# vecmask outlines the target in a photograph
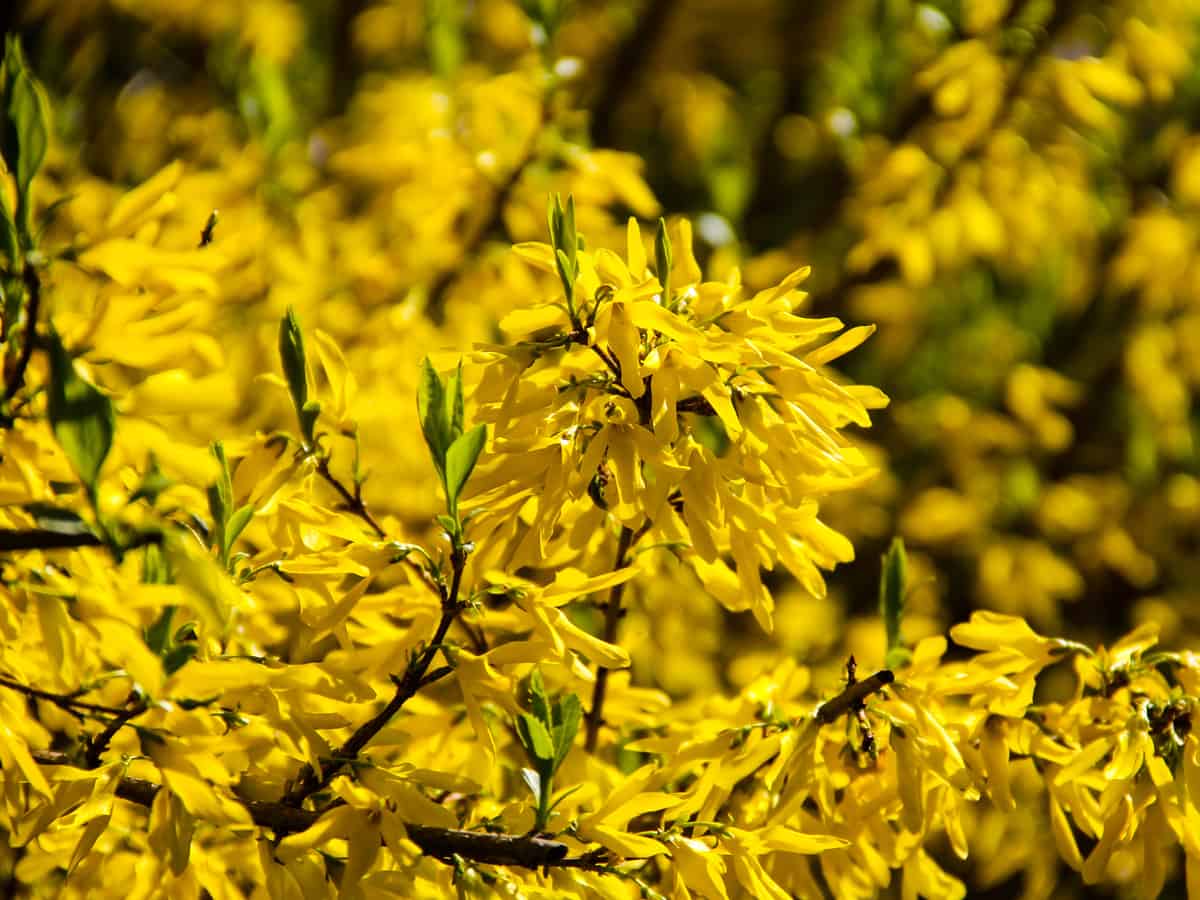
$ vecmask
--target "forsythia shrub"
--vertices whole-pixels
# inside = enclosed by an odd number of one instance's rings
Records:
[[[0,296],[3,390],[0,406],[0,868],[9,896],[256,897],[960,897],[985,888],[1034,898],[1102,890],[1200,897],[1200,657],[1188,649],[1197,511],[1191,253],[1196,5],[1011,2],[817,4],[704,0],[693,17],[671,2],[359,2],[29,2],[0,66]],[[1124,577],[1113,611],[1068,632],[1060,601],[1103,586],[1098,570]],[[819,53],[756,55],[802,28],[829,61],[811,96],[791,96]],[[780,210],[768,187],[815,185],[824,172],[838,195]],[[887,554],[838,583],[832,569],[855,558],[851,537]],[[1118,328],[1062,371],[1052,362],[1092,331]],[[860,432],[889,400],[875,384],[900,393],[874,445]],[[666,219],[645,174],[668,196],[702,215]],[[842,295],[882,332],[828,315]],[[1116,427],[1086,391],[1122,391]]]

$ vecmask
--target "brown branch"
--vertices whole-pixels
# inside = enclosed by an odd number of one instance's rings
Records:
[[[603,707],[605,702],[609,669],[599,665],[594,686],[591,707],[587,717],[587,726],[585,748],[590,753],[596,749],[600,727],[603,723]],[[605,608],[605,626],[602,640],[610,644],[615,643],[621,612],[621,603],[626,582],[620,582],[612,587]],[[624,525],[620,534],[614,566],[614,571],[623,568],[634,540],[634,532]]]
[[[25,317],[26,327],[16,365],[8,378],[2,403],[8,404],[24,384],[26,372],[31,359],[36,339],[36,330],[40,307],[41,283],[35,268],[30,262],[26,261],[23,267],[22,274],[26,295]]]
[[[131,706],[111,719],[103,730],[93,737],[88,746],[85,756],[86,768],[95,768],[100,765],[102,756],[110,743],[120,729],[131,720],[145,712],[149,708],[144,700],[139,699],[136,693],[131,693],[129,700]]]
[[[568,858],[569,848],[564,842],[532,835],[495,834],[404,823],[408,838],[426,855],[444,862],[452,862],[455,856],[484,864],[538,868],[549,866],[580,868],[601,868],[609,859],[602,851],[593,851],[574,858]],[[287,803],[237,799],[247,811],[255,825],[272,830],[279,836],[305,831],[318,821],[322,812],[295,807]],[[116,796],[149,809],[162,786],[150,780],[126,776],[117,786]],[[33,751],[34,760],[43,765],[70,765],[67,754],[55,751]]]
[[[317,464],[316,471],[340,496],[347,510],[362,519],[380,539],[386,538],[386,532],[370,512],[362,495],[361,486],[357,485],[353,493],[333,474],[329,467],[329,457],[320,457]]]
[[[823,725],[836,721],[841,715],[854,711],[869,697],[895,681],[894,673],[887,669],[883,669],[866,679],[849,683],[843,691],[817,708],[813,714],[816,721]]]
[[[4,676],[0,676],[0,685],[23,694],[29,697],[49,702],[66,711],[75,713],[84,712],[107,715],[117,717],[124,715],[128,710],[119,708],[77,700],[70,696],[41,690],[21,683]]]
[[[452,560],[454,569],[451,587],[442,599],[442,615],[432,640],[417,654],[411,658],[403,677],[394,678],[396,689],[394,695],[383,710],[359,727],[343,745],[335,751],[328,765],[318,772],[309,764],[305,765],[291,789],[284,796],[283,803],[299,807],[308,797],[327,786],[344,765],[355,760],[366,746],[425,684],[431,683],[426,674],[436,655],[443,647],[448,631],[456,618],[466,605],[458,599],[467,555],[460,551],[455,553]]]
[[[0,529],[0,552],[42,549],[68,549],[85,547],[102,546],[103,542],[97,535],[87,532],[73,534],[44,529]]]

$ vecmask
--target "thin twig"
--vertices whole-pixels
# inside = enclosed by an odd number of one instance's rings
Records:
[[[0,685],[36,699],[47,701],[67,711],[74,712],[86,712],[114,716],[121,716],[127,713],[126,709],[96,704],[78,700],[66,695],[46,691],[22,684],[7,677],[0,675]]]
[[[43,529],[2,529],[0,533],[0,552],[42,549],[68,549],[103,545],[103,540],[91,532],[67,533]]]
[[[396,690],[388,704],[376,715],[361,725],[343,745],[335,751],[330,765],[324,766],[319,774],[309,763],[305,765],[293,786],[285,795],[283,803],[299,807],[309,796],[325,788],[346,763],[353,761],[366,746],[425,684],[428,670],[438,652],[443,649],[447,634],[454,621],[465,606],[459,599],[462,577],[466,562],[466,553],[457,552],[452,557],[453,571],[452,584],[442,600],[442,615],[432,640],[410,660],[403,677],[395,680]]]
[[[41,284],[36,268],[27,260],[23,267],[22,274],[26,295],[25,317],[26,327],[16,365],[6,385],[3,401],[6,405],[23,386],[27,369],[31,359],[36,339],[36,331],[40,308]]]
[[[603,723],[603,707],[605,702],[609,669],[599,665],[593,691],[591,707],[587,717],[587,727],[585,747],[590,754],[596,749],[600,727]],[[610,644],[615,643],[621,612],[621,603],[626,582],[620,582],[611,588],[605,610],[605,626],[602,640]],[[634,540],[634,531],[623,525],[618,542],[618,547],[613,569],[618,570],[624,566]]]
[[[148,706],[144,701],[131,694],[130,700],[132,704],[129,708],[112,718],[103,730],[96,735],[89,743],[85,756],[87,768],[97,768],[100,764],[102,755],[107,749],[109,744],[120,729],[131,720],[147,710]]]
[[[103,539],[90,532],[68,533],[44,529],[0,529],[0,552],[31,550],[71,549],[106,545]],[[162,542],[163,536],[160,530],[147,529],[136,534],[127,542],[121,544],[120,548],[122,552]]]
[[[316,471],[341,497],[347,510],[362,519],[380,539],[386,538],[386,532],[370,512],[362,495],[361,487],[357,486],[353,493],[330,471],[328,457],[320,457],[317,464]]]
[[[855,711],[864,700],[895,681],[895,676],[891,670],[884,669],[861,681],[853,681],[840,693],[816,709],[813,715],[816,721],[823,725],[832,723],[845,713]]]

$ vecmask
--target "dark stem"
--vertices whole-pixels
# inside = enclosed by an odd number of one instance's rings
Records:
[[[609,861],[606,853],[593,851],[568,859],[569,848],[562,842],[531,835],[494,834],[405,823],[406,836],[428,856],[450,864],[456,855],[465,859],[484,864],[539,868],[547,866],[600,869]],[[316,823],[322,813],[277,802],[256,801],[240,798],[238,802],[248,811],[253,822],[281,836],[306,830]],[[126,777],[117,785],[116,796],[147,808],[151,807],[161,785],[145,779]],[[34,760],[43,765],[69,765],[70,761],[66,754],[54,751],[33,751]]]
[[[112,718],[103,730],[90,741],[85,756],[86,768],[97,768],[100,764],[102,755],[107,749],[109,744],[120,729],[131,720],[147,710],[147,704],[132,694],[129,701],[133,703],[129,708]]]
[[[587,729],[585,747],[590,754],[596,749],[600,727],[603,723],[603,707],[605,702],[609,669],[600,665],[597,671],[591,706],[587,719]],[[615,643],[621,612],[621,604],[626,581],[612,586],[605,609],[605,626],[602,640],[610,644]],[[630,549],[634,541],[634,531],[624,525],[620,534],[614,566],[614,571],[624,567]]]
[[[383,710],[359,727],[343,745],[334,752],[331,762],[318,773],[311,765],[305,765],[292,788],[284,796],[283,803],[298,807],[310,796],[328,785],[346,763],[354,761],[365,747],[424,685],[436,679],[427,678],[427,672],[437,654],[443,647],[449,629],[465,605],[458,600],[467,555],[459,548],[452,554],[453,574],[450,589],[443,597],[441,618],[432,639],[421,651],[411,658],[403,676],[395,680],[396,692]]]
[[[328,457],[323,457],[318,460],[316,471],[340,496],[347,510],[362,519],[380,539],[386,537],[386,532],[374,517],[369,510],[359,488],[352,492],[330,471]]]
[[[69,696],[41,690],[18,682],[4,676],[0,676],[0,685],[36,699],[47,701],[66,711],[74,713],[85,712],[120,717],[129,710],[81,701]]]
[[[66,549],[99,546],[103,546],[103,540],[96,535],[88,532],[73,534],[41,529],[2,529],[0,533],[0,551],[16,551],[40,549]]]
[[[35,267],[27,261],[23,267],[22,275],[26,293],[26,302],[25,313],[26,327],[16,364],[6,385],[3,402],[7,404],[23,386],[27,369],[31,359],[36,339],[36,330],[40,307],[41,284]]]
[[[850,682],[842,692],[816,709],[814,717],[818,723],[823,725],[832,723],[845,713],[853,711],[868,697],[878,692],[895,680],[894,673],[886,668],[863,680]]]

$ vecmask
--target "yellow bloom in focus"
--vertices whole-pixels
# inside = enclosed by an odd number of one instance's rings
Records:
[[[474,359],[484,366],[475,398],[494,435],[491,457],[473,479],[478,543],[504,544],[509,567],[567,562],[594,548],[596,537],[618,526],[637,536],[637,547],[667,545],[690,564],[710,593],[731,609],[751,609],[764,628],[771,628],[773,603],[759,572],[782,563],[813,595],[824,595],[823,570],[853,558],[852,545],[818,519],[820,497],[859,485],[873,474],[864,456],[841,432],[847,425],[869,426],[869,410],[886,406],[887,398],[874,388],[840,384],[824,367],[868,338],[872,327],[844,328],[837,318],[808,319],[795,314],[807,269],[794,271],[775,287],[747,297],[735,271],[727,282],[704,282],[692,252],[690,223],[679,223],[670,273],[651,271],[638,224],[630,220],[625,259],[608,250],[578,250],[572,300],[517,310],[500,322],[501,330],[516,339],[505,346],[479,345]],[[539,269],[556,272],[555,247],[523,243],[516,251]]]

